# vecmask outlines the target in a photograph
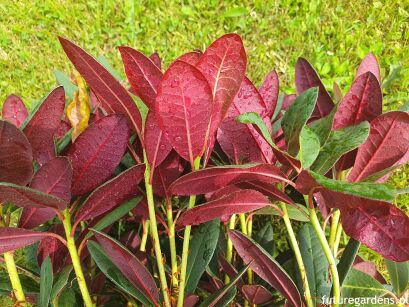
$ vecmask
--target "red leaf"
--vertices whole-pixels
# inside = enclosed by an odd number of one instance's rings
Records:
[[[324,189],[321,193],[327,205],[341,209],[341,219],[344,230],[348,235],[372,249],[388,259],[399,262],[405,261],[409,260],[409,240],[406,239],[409,237],[409,217],[403,212],[391,204],[386,202],[362,198]]]
[[[24,229],[20,228],[14,228],[4,227],[0,229],[0,252],[1,254],[5,252],[12,251],[32,244],[50,235],[49,233],[43,232],[38,232]]]
[[[21,98],[13,94],[7,97],[3,105],[2,110],[2,118],[13,124],[18,128],[22,125],[22,124],[28,117],[28,112]]]
[[[189,295],[187,295],[184,299],[183,307],[192,307],[196,306],[197,302],[199,301],[199,297],[197,295],[191,294]]]
[[[151,109],[155,107],[154,106],[158,86],[162,78],[162,73],[152,60],[140,52],[129,47],[123,46],[119,48],[127,77],[131,85],[133,93],[139,96],[144,103]]]
[[[341,209],[341,217],[344,229],[347,234],[380,254],[384,257],[398,262],[409,261],[409,244],[407,239],[409,235],[409,218],[402,211],[390,204],[380,202],[372,203],[366,202],[355,208],[347,208]]]
[[[268,290],[261,285],[244,285],[241,289],[242,292],[247,301],[249,301],[251,305],[258,304],[264,304],[269,302],[273,300],[273,296],[272,295]]]
[[[367,73],[365,72],[370,72],[375,76],[379,83],[380,85],[381,83],[380,68],[376,58],[374,54],[371,51],[363,60],[360,65],[357,72],[356,77],[356,78],[361,75]]]
[[[38,247],[37,254],[37,260],[40,266],[41,266],[46,257],[49,256],[53,266],[53,272],[58,273],[64,266],[68,255],[68,251],[66,247],[60,240],[52,236],[48,236],[42,239]],[[61,236],[64,236],[64,229],[62,225],[59,224],[49,229]]]
[[[321,118],[329,114],[334,106],[331,98],[324,86],[316,71],[307,60],[303,58],[299,58],[296,64],[295,73],[295,80],[297,95],[312,87],[319,87],[319,92],[317,100],[315,109],[311,117],[317,117]]]
[[[146,267],[131,253],[123,247],[120,243],[104,234],[99,232],[93,232],[98,242],[103,248],[105,252],[122,273],[134,286],[148,297],[157,306],[159,306],[159,294],[155,282]]]
[[[194,66],[198,63],[202,55],[202,53],[198,51],[190,51],[192,52],[188,52],[182,55],[175,60],[180,61],[181,61],[185,62]]]
[[[126,118],[121,115],[109,115],[93,123],[79,136],[71,147],[67,154],[72,163],[73,171],[72,193],[75,195],[82,195],[92,190],[110,177],[117,166],[120,162],[125,152],[130,132]]]
[[[168,196],[168,189],[171,184],[180,176],[184,169],[184,162],[176,152],[172,151],[164,161],[159,165],[154,174],[152,183],[153,189],[156,194],[160,196]]]
[[[392,166],[401,160],[409,150],[409,114],[405,112],[394,111],[386,113],[378,117],[371,122],[371,127],[369,136],[365,143],[359,147],[355,163],[348,177],[348,181],[360,181],[373,174]]]
[[[371,121],[382,113],[382,94],[380,85],[376,78],[370,71],[361,75],[355,79],[349,91],[343,98],[338,108],[334,118],[333,125],[333,129],[340,129],[348,126],[355,125],[363,121]]]
[[[69,202],[71,198],[71,190],[72,170],[71,165],[68,159],[64,157],[58,157],[51,160],[42,167],[40,169],[34,176],[30,186],[31,188],[36,189],[47,194],[50,194]],[[34,228],[44,223],[56,215],[54,210],[47,208],[24,208],[19,221],[19,227],[24,228]]]
[[[32,158],[33,160],[31,146],[23,133],[14,125],[8,122],[0,120],[0,182],[9,182],[21,185],[26,185],[31,179],[33,175]]]
[[[148,162],[152,169],[158,166],[168,155],[172,149],[172,146],[164,135],[162,131],[158,126],[157,119],[154,109],[148,111],[148,113],[145,124],[144,135],[145,148]],[[151,175],[154,173],[151,171]]]
[[[262,182],[271,183],[283,181],[293,185],[280,170],[278,167],[268,164],[259,164],[257,165],[233,166],[211,167],[187,174],[178,179],[171,185],[170,190],[174,195],[197,195],[215,191],[225,186],[241,182],[257,180]]]
[[[37,190],[16,185],[9,183],[0,182],[0,203],[5,202],[10,202],[17,206],[21,207],[44,208],[49,208],[57,210],[62,210],[66,207],[67,203],[63,200],[54,196],[46,194]]]
[[[145,168],[145,164],[141,164],[132,167],[102,185],[92,192],[88,198],[84,202],[75,217],[75,222],[73,228],[77,226],[79,222],[88,220],[111,210],[118,205],[131,198],[139,194],[138,185],[142,179],[144,174]]]
[[[161,59],[158,53],[157,52],[155,52],[153,53],[149,56],[149,58],[161,71],[162,66],[161,63]]]
[[[240,87],[241,83],[245,76],[247,61],[245,50],[240,36],[236,34],[226,34],[215,41],[207,48],[197,64],[198,69],[202,72],[210,85],[214,103],[211,109],[211,117],[209,135],[209,140],[206,147],[204,165],[206,165],[214,146],[215,140],[215,134],[221,122],[225,116],[232,102]]]
[[[285,94],[283,100],[282,108],[283,110],[287,110],[293,103],[295,100],[297,96],[294,94]]]
[[[180,156],[190,162],[192,166],[195,159],[202,155],[207,141],[210,118],[213,103],[211,90],[204,76],[193,66],[181,61],[175,61],[166,72],[159,86],[156,102],[156,114],[159,125],[169,141]]]
[[[266,77],[264,81],[259,90],[261,96],[266,106],[266,111],[265,115],[269,118],[271,118],[274,113],[277,106],[278,97],[279,91],[279,81],[277,73],[273,70]]]
[[[207,48],[197,65],[198,68],[203,74],[209,83],[211,87],[214,99],[215,109],[213,113],[215,121],[219,121],[224,117],[228,109],[240,87],[242,81],[244,77],[247,62],[245,50],[240,36],[236,34],[226,34],[215,41]]]
[[[63,87],[57,87],[47,96],[37,111],[24,129],[24,132],[32,147],[34,159],[41,165],[43,165],[56,155],[55,152],[53,136],[59,127],[64,110],[65,104],[65,95]]]
[[[132,124],[132,126],[141,137],[142,123],[142,119],[139,110],[131,97],[123,86],[97,61],[90,55],[81,48],[68,40],[61,37],[59,37],[60,42],[64,50],[68,57],[86,81],[105,108],[111,113],[121,113],[126,115]]]
[[[71,124],[69,122],[62,120],[61,121],[58,127],[53,136],[57,141],[58,141],[66,135],[71,128]]]
[[[254,272],[284,296],[292,306],[298,307],[303,305],[299,292],[291,279],[287,274],[271,256],[256,243],[239,232],[232,230],[228,234],[237,252],[245,264],[247,264],[251,262],[250,267]]]
[[[252,189],[260,192],[265,195],[286,203],[289,204],[294,204],[294,201],[286,194],[273,185],[265,182],[259,181],[251,181],[247,182],[243,182],[236,185],[240,187],[247,189]]]
[[[375,264],[369,261],[363,261],[356,263],[356,262],[353,264],[353,268],[358,270],[372,277],[378,281],[382,284],[387,284],[387,283],[383,276],[378,272]],[[358,255],[357,258],[359,257]]]
[[[225,118],[219,128],[217,135],[217,139],[224,152],[236,163],[242,162],[246,163],[253,162],[266,162],[271,163],[273,157],[273,153],[271,147],[258,131],[251,124],[245,125],[236,121],[237,116],[249,112],[254,112],[261,114],[266,113],[266,106],[261,96],[258,91],[249,79],[245,77],[238,92],[234,98]],[[271,123],[269,118],[265,116],[264,121],[271,130]]]
[[[187,210],[177,219],[177,224],[184,226],[189,225],[198,225],[217,218],[227,215],[250,212],[268,206],[270,202],[267,197],[256,191],[252,190],[240,190],[220,198],[195,207]]]

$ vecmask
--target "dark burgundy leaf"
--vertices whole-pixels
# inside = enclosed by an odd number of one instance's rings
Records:
[[[355,163],[348,177],[348,181],[360,181],[373,174],[392,166],[400,161],[407,153],[409,149],[409,114],[405,112],[394,111],[386,113],[374,119],[371,123],[370,135],[363,145],[359,147]]]
[[[98,242],[103,248],[105,252],[122,273],[133,285],[145,295],[157,306],[159,306],[159,294],[155,282],[146,267],[131,253],[123,247],[120,243],[104,234],[99,232],[93,232]]]
[[[2,118],[13,124],[18,128],[22,125],[22,124],[28,117],[28,111],[20,97],[17,96],[13,94],[7,97],[3,105],[2,110]]]
[[[194,307],[197,303],[199,301],[199,297],[196,295],[193,294],[186,296],[184,299],[183,307]]]
[[[0,203],[9,202],[14,204],[19,207],[42,208],[49,208],[57,210],[62,210],[67,206],[67,202],[61,199],[51,195],[46,194],[37,190],[16,185],[10,183],[6,183],[0,182]]]
[[[283,181],[292,185],[293,183],[287,179],[278,167],[270,164],[259,164],[257,165],[227,166],[206,168],[183,176],[177,180],[171,185],[170,190],[174,195],[193,195],[202,194],[215,191],[225,186],[245,181],[251,181],[256,180],[268,183],[273,183]]]
[[[265,195],[286,203],[289,204],[294,204],[294,201],[284,192],[278,189],[275,185],[260,181],[251,181],[247,182],[242,182],[237,184],[238,187],[246,189],[252,189],[260,192]]]
[[[110,113],[121,113],[127,115],[133,127],[141,137],[142,125],[142,119],[139,110],[131,97],[126,90],[100,63],[78,46],[66,39],[59,37],[60,42],[63,47],[65,52],[78,71],[79,71],[105,108]]]
[[[273,297],[271,293],[265,288],[261,285],[244,285],[241,289],[242,292],[247,301],[252,305],[257,304],[263,304],[268,303],[268,302],[273,300]]]
[[[153,52],[155,53],[152,53],[149,57],[152,62],[160,69],[162,68],[161,59],[158,53],[157,52]]]
[[[409,260],[409,240],[406,239],[409,237],[409,217],[403,212],[391,204],[383,201],[372,200],[331,191],[325,189],[320,192],[329,206],[341,209],[341,219],[344,231],[354,239],[362,243],[380,254],[385,258],[400,262]]]
[[[230,239],[237,252],[245,264],[250,263],[250,268],[259,276],[273,287],[285,297],[291,305],[291,306],[298,307],[303,305],[301,297],[296,287],[291,279],[287,274],[273,258],[256,243],[241,233],[233,230],[228,233]]]
[[[234,98],[232,103],[229,108],[225,118],[219,128],[217,135],[217,139],[224,152],[236,163],[243,162],[247,163],[252,162],[266,162],[271,163],[273,157],[273,153],[271,147],[253,125],[238,123],[235,119],[241,114],[251,112],[255,112],[263,115],[266,111],[266,105],[258,91],[249,79],[245,77],[238,92]],[[264,121],[271,131],[271,123],[269,117],[265,116]]]
[[[145,124],[144,135],[144,140],[146,153],[148,162],[152,169],[158,166],[168,155],[172,149],[172,146],[164,135],[162,131],[159,127],[157,123],[157,119],[155,114],[155,110],[149,110],[146,120]]]
[[[252,190],[240,190],[224,196],[220,198],[195,207],[186,211],[178,218],[177,223],[182,226],[191,225],[198,225],[223,216],[254,211],[270,204],[268,198],[259,192]]]
[[[55,132],[53,137],[58,141],[66,135],[71,128],[71,124],[68,122],[62,119],[56,131]]]
[[[379,83],[380,85],[381,83],[380,68],[376,58],[374,54],[371,51],[363,60],[360,65],[357,72],[356,77],[366,73],[366,72],[370,72],[375,76]]]
[[[176,152],[172,151],[168,156],[157,168],[154,174],[152,183],[153,189],[155,193],[160,196],[169,196],[167,191],[169,187],[182,173],[184,169],[184,162]]]
[[[190,64],[194,66],[198,63],[202,55],[202,53],[198,51],[192,51],[184,54],[177,58],[176,60],[181,61],[183,61]]]
[[[317,73],[311,65],[307,60],[303,58],[299,58],[296,64],[295,73],[295,83],[297,92],[297,96],[298,95],[308,89],[314,87],[319,87],[319,92],[317,101],[315,109],[312,116],[321,118],[329,114],[334,106],[331,98],[324,86]]]
[[[159,67],[155,65],[153,61],[137,50],[123,46],[119,48],[127,77],[131,85],[133,93],[140,97],[143,102],[152,110],[154,107],[156,96],[158,86],[162,78],[162,73]]]
[[[140,193],[138,189],[138,185],[143,178],[145,167],[144,163],[132,167],[102,185],[92,192],[88,198],[84,202],[82,206],[76,214],[75,218],[74,229],[79,222],[88,220],[111,210],[118,205],[135,196]]]
[[[33,149],[33,158],[41,165],[43,165],[56,155],[55,152],[53,136],[59,127],[64,110],[65,104],[65,94],[62,86],[56,88],[48,95],[27,125],[23,130]]]
[[[50,235],[49,233],[45,232],[38,232],[24,229],[20,228],[14,228],[4,227],[0,229],[0,252],[1,254],[5,252],[12,251],[32,244]]]
[[[283,100],[282,108],[283,110],[287,110],[293,103],[295,100],[297,96],[294,94],[285,94]]]
[[[273,117],[272,116],[275,112],[277,105],[279,90],[279,80],[276,72],[273,69],[266,77],[264,81],[259,90],[261,96],[264,101],[266,108],[265,115],[269,118]]]
[[[73,171],[72,193],[75,195],[82,195],[92,190],[110,177],[117,166],[120,162],[126,150],[130,131],[126,118],[121,115],[109,115],[93,123],[77,138],[75,142],[70,148],[67,154],[72,163]]]
[[[357,124],[365,120],[370,122],[382,113],[382,96],[380,84],[374,75],[370,72],[366,72],[355,79],[349,91],[342,99],[335,115],[333,123],[333,128],[338,129]]]
[[[56,157],[45,164],[34,176],[30,185],[31,188],[36,189],[47,194],[50,194],[69,202],[71,198],[71,190],[72,170],[71,165],[68,159],[64,157]],[[24,208],[19,222],[19,227],[24,228],[34,228],[44,223],[56,215],[54,210],[47,208]]]
[[[21,185],[26,185],[31,179],[33,175],[32,158],[32,149],[26,137],[17,127],[10,123],[2,120],[0,120],[0,182],[9,182]]]
[[[378,281],[383,284],[387,284],[387,283],[383,276],[378,272],[375,264],[369,261],[361,261],[357,263],[354,263],[353,268],[358,270],[372,277]],[[359,257],[358,255],[357,258]]]
[[[181,61],[175,61],[166,72],[159,86],[156,102],[156,114],[158,121],[160,127],[169,141],[180,156],[190,162],[192,166],[195,159],[203,154],[208,138],[208,133],[213,102],[211,89],[203,75],[194,66]]]
[[[101,103],[95,93],[91,90],[90,91],[90,100],[94,113],[97,108],[98,110],[101,105]]]
[[[65,264],[66,259],[68,255],[68,251],[65,245],[61,241],[54,237],[48,236],[41,240],[37,252],[37,259],[40,266],[43,262],[47,256],[49,256],[53,266],[53,272],[58,273],[62,269]],[[64,236],[64,227],[60,224],[51,228],[50,231],[55,233],[61,236]]]

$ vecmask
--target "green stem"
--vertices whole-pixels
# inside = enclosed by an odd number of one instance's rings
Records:
[[[145,220],[144,222],[143,220],[143,232],[141,240],[140,249],[141,252],[145,252],[146,251],[146,247],[147,239],[149,234],[149,230],[150,222],[149,220]]]
[[[5,252],[3,255],[7,270],[10,280],[14,293],[16,299],[18,303],[17,305],[20,306],[27,306],[26,301],[26,300],[17,270],[14,259],[13,254],[10,252]]]
[[[339,223],[338,226],[335,239],[333,250],[333,254],[335,258],[337,257],[338,249],[342,233],[342,228],[343,230],[341,223]]]
[[[232,241],[228,238],[227,240],[226,257],[227,262],[232,263],[233,255],[233,246]],[[230,218],[229,222],[228,227],[229,230],[233,230],[235,228],[236,218],[237,217],[236,214],[233,214]],[[225,284],[228,284],[230,281],[230,279],[228,275],[226,273],[225,278]]]
[[[170,253],[171,257],[171,269],[172,277],[171,279],[172,283],[172,287],[177,288],[178,286],[178,276],[177,256],[176,251],[175,230],[175,224],[174,224],[172,208],[171,204],[168,204],[166,213],[169,232],[168,236],[169,236]]]
[[[252,237],[253,225],[253,218],[251,214],[250,214],[248,218],[248,220],[246,232],[245,234],[247,234],[250,238]],[[254,275],[253,276],[253,271],[249,268],[247,271],[248,279],[248,283],[251,284],[253,283]]]
[[[329,245],[332,251],[333,249],[334,251],[334,246],[336,238],[338,225],[339,223],[340,215],[340,211],[337,209],[336,208],[332,216],[331,227],[330,232]]]
[[[149,164],[146,156],[146,152],[144,150],[144,159],[146,167],[144,177],[145,181],[146,195],[148,204],[150,225],[151,234],[156,258],[161,287],[164,299],[164,305],[167,307],[171,307],[170,301],[167,283],[162,254],[161,249],[157,226],[154,199],[153,194],[153,190],[152,186],[150,182],[150,177],[151,173]]]
[[[183,307],[184,299],[184,295],[186,279],[187,261],[188,261],[189,249],[191,226],[189,225],[185,227],[184,234],[182,252],[179,285],[179,291],[177,303],[177,307]],[[196,200],[196,196],[191,194],[189,201],[188,208],[193,208],[195,204]],[[193,169],[195,171],[199,169],[200,163],[200,157],[195,159]]]
[[[79,256],[74,237],[71,234],[72,229],[71,220],[71,215],[66,208],[63,213],[64,217],[63,224],[67,240],[67,246],[72,262],[73,267],[76,275],[78,284],[84,301],[84,306],[89,307],[93,307],[94,305],[91,298],[86,282],[81,265],[81,261]]]
[[[246,235],[248,234],[247,230],[247,226],[245,214],[244,213],[240,213],[242,214],[239,214],[239,218],[242,232],[244,232],[242,233]]]
[[[303,285],[304,292],[304,296],[308,307],[313,307],[314,305],[312,299],[305,267],[297,240],[291,224],[291,222],[288,214],[287,207],[284,203],[280,203],[280,206],[283,212],[283,218],[288,234],[289,234],[290,242],[294,252],[299,269]]]
[[[335,307],[339,306],[340,296],[340,290],[339,277],[335,260],[324,233],[320,225],[315,209],[311,203],[309,207],[310,219],[311,223],[317,235],[327,260],[329,264],[333,283],[333,288],[334,302],[333,306]]]

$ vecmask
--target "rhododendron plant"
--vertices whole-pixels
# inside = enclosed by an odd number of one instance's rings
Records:
[[[385,183],[392,171],[409,161],[409,113],[402,111],[382,112],[382,91],[380,71],[375,55],[369,54],[359,67],[355,79],[344,96],[337,86],[336,104],[309,62],[301,57],[295,65],[295,93],[279,93],[279,77],[275,71],[269,72],[259,89],[246,75],[247,57],[242,40],[238,34],[226,34],[209,45],[206,50],[186,52],[165,68],[157,52],[149,57],[129,46],[119,47],[127,80],[118,80],[109,69],[68,39],[59,37],[63,49],[73,65],[73,79],[53,90],[35,106],[30,114],[19,97],[11,94],[4,103],[0,125],[0,195],[1,211],[0,246],[10,281],[10,291],[16,303],[22,306],[32,303],[42,306],[65,304],[69,305],[102,306],[111,302],[132,306],[224,306],[228,305],[313,306],[324,303],[322,297],[333,298],[333,306],[339,306],[342,297],[383,296],[398,304],[406,289],[409,254],[409,217],[392,203],[400,192]],[[392,286],[388,286],[374,265],[358,256],[361,243],[386,258]],[[281,217],[288,235],[289,250],[275,249],[271,216]],[[36,252],[39,266],[36,272],[15,263],[13,252],[18,249]],[[341,236],[350,241],[341,251]]]

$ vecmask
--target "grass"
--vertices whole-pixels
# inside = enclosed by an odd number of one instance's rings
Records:
[[[114,66],[122,72],[119,54],[116,47],[120,45],[129,45],[149,54],[156,50],[162,56],[166,66],[180,54],[196,48],[203,49],[217,37],[227,32],[238,32],[243,38],[249,59],[248,74],[256,84],[260,84],[267,73],[273,68],[279,73],[282,91],[293,92],[294,66],[299,55],[308,58],[318,71],[327,87],[331,89],[335,80],[346,93],[361,60],[369,51],[374,52],[380,61],[382,75],[387,81],[384,92],[385,110],[397,109],[409,101],[409,3],[397,0],[368,2],[364,0],[348,1],[278,1],[183,1],[183,5],[176,1],[114,1],[110,0],[100,1],[27,1],[3,0],[0,5],[0,105],[11,92],[19,95],[28,106],[44,95],[55,85],[54,69],[69,71],[70,65],[57,40],[57,35],[65,36],[78,43],[94,55],[105,55]],[[409,168],[398,171],[391,181],[399,187],[408,187]],[[399,206],[409,212],[409,197],[404,195],[397,200]],[[382,258],[364,249],[365,254],[382,266]],[[392,73],[396,78],[386,78]]]

